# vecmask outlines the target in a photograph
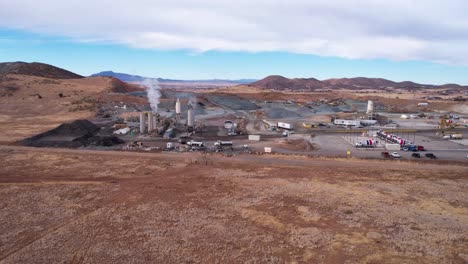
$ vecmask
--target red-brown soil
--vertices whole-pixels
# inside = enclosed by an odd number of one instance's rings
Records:
[[[0,174],[0,263],[288,263],[466,263],[468,259],[468,206],[466,166],[332,159],[291,158],[245,155],[229,158],[191,154],[154,154],[14,147],[0,148],[2,166]]]

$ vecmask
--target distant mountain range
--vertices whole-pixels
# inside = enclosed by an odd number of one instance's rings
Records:
[[[137,75],[132,75],[124,73],[120,73],[111,71],[105,71],[90,75],[90,77],[103,76],[108,77],[112,77],[122,80],[120,81],[133,82],[141,82],[147,79],[155,79],[162,83],[185,83],[183,82],[190,83],[219,83],[240,84],[246,84],[251,83],[257,81],[254,79],[245,79],[233,80],[219,79],[197,80],[181,80],[169,79],[159,78],[145,77]]]
[[[457,84],[432,85],[426,84],[421,84],[408,81],[400,82],[396,82],[380,78],[363,78],[365,77],[350,78],[330,79],[321,81],[314,78],[298,78],[290,79],[277,75],[273,75],[249,84],[249,86],[258,88],[276,90],[284,90],[309,91],[319,89],[384,89],[391,88],[411,90],[424,89],[444,88],[451,89],[459,89],[461,90],[468,89],[468,86],[461,86]]]
[[[141,82],[146,79],[155,79],[159,81],[163,87],[182,87],[208,88],[214,87],[240,85],[246,85],[263,89],[278,90],[309,91],[320,89],[377,89],[381,90],[390,89],[404,89],[408,90],[429,89],[433,89],[437,88],[466,91],[468,86],[461,86],[457,84],[432,85],[428,84],[421,84],[408,81],[400,82],[396,82],[380,78],[367,78],[363,77],[349,78],[330,79],[322,81],[314,78],[295,78],[291,79],[276,75],[269,76],[261,80],[244,79],[234,80],[213,79],[207,80],[180,80],[157,78],[151,78],[123,73],[118,73],[111,71],[105,71],[89,76],[93,77],[101,76],[114,78],[124,82]],[[86,78],[82,76],[66,70],[48,64],[33,62],[34,63],[18,62],[5,62],[0,64],[0,75],[9,74],[16,74],[36,76],[55,79],[67,79]]]

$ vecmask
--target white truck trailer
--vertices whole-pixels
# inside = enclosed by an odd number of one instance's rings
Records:
[[[215,142],[214,145],[214,146],[219,147],[228,146],[232,146],[233,144],[233,142],[231,141],[221,141],[219,140]]]
[[[284,129],[291,130],[293,129],[293,125],[288,123],[280,122],[278,122],[277,125],[278,128],[282,128]]]

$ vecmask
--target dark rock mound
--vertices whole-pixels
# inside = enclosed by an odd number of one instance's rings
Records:
[[[87,145],[94,146],[102,146],[107,147],[121,144],[125,142],[125,141],[121,139],[116,136],[94,136],[84,139],[76,140],[79,142],[84,146],[89,146]]]
[[[29,138],[23,140],[19,142],[22,145],[38,147],[57,147],[76,148],[86,146],[111,146],[125,142],[116,136],[102,136],[96,134],[100,131],[100,127],[87,120],[77,120],[70,123],[66,123],[62,124],[56,128]]]

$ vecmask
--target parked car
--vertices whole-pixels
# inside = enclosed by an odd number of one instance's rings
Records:
[[[416,158],[420,158],[422,156],[418,153],[412,153],[412,157]]]
[[[417,147],[417,151],[425,151],[425,148],[423,146],[419,145]]]
[[[413,145],[404,145],[406,146],[402,146],[401,149],[401,150],[406,151],[411,151],[415,152],[419,150],[418,149],[417,146]]]
[[[391,157],[389,153],[387,152],[382,152],[381,154],[383,158],[390,158]]]
[[[401,157],[397,152],[393,152],[389,155],[391,155],[391,157],[396,158],[400,158]]]
[[[437,157],[432,153],[427,153],[424,155],[428,158],[432,159],[436,159]]]

